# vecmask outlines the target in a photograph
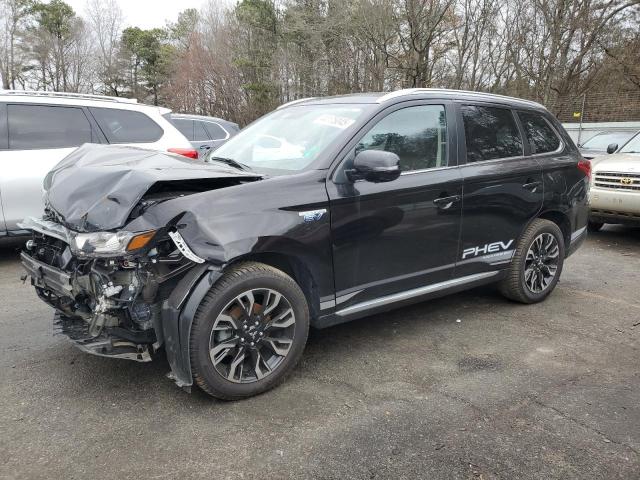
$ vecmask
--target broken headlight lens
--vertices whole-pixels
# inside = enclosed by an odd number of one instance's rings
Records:
[[[122,231],[117,232],[78,233],[74,235],[71,243],[73,252],[83,255],[112,255],[125,254],[140,249],[147,245],[154,235],[156,231],[137,233]]]

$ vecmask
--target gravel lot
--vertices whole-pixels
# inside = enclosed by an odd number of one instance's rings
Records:
[[[507,302],[491,288],[483,288],[312,333],[302,363],[284,386],[259,397],[236,403],[216,402],[197,391],[189,396],[164,377],[170,369],[164,359],[145,364],[98,358],[80,353],[62,337],[52,337],[52,311],[38,299],[30,286],[20,284],[21,268],[12,249],[0,250],[0,296],[3,306],[0,316],[0,478],[206,478],[210,479],[295,478],[347,479],[534,478],[638,478],[640,467],[640,230],[611,227],[591,236],[581,250],[567,261],[559,287],[545,303],[528,307]]]

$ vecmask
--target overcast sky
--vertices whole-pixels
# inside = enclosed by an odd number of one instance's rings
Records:
[[[138,26],[145,29],[165,26],[166,20],[175,21],[179,12],[189,8],[198,8],[205,2],[202,0],[117,0],[125,16],[125,22],[127,26]],[[77,14],[84,16],[86,0],[64,0],[73,7]]]

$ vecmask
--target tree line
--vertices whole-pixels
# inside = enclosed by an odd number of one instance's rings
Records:
[[[84,11],[76,12],[62,0],[0,0],[0,73],[3,88],[80,92],[133,97],[145,102],[169,106],[177,111],[220,116],[245,124],[284,102],[305,97],[415,87],[442,87],[494,92],[537,100],[558,112],[586,92],[609,92],[614,102],[617,92],[640,91],[640,0],[369,0],[242,0],[235,2],[207,1],[198,9],[188,9],[161,28],[143,29],[126,25],[116,0],[88,0]]]

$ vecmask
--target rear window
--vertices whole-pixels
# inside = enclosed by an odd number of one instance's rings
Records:
[[[107,139],[109,143],[147,143],[154,142],[160,139],[164,133],[161,127],[145,114],[135,111],[107,108],[101,108],[91,107],[90,110]]]
[[[560,140],[549,124],[542,115],[530,112],[517,112],[530,145],[532,154],[536,154],[552,152],[556,150],[560,147]]]
[[[519,156],[523,156],[523,144],[511,110],[503,108],[467,105],[461,107],[464,124],[466,140],[467,162],[474,162]]]
[[[19,104],[9,104],[7,108],[9,149],[17,150],[74,147],[86,143],[92,142],[92,135],[91,126],[86,116],[81,108],[57,106]]]
[[[211,122],[203,122],[203,124],[206,128],[209,134],[213,140],[221,140],[227,138],[227,133],[222,127],[215,123]]]

